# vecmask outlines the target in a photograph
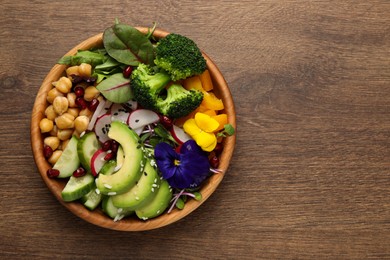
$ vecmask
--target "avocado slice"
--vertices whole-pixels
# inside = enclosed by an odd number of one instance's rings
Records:
[[[139,136],[124,123],[117,121],[112,121],[108,136],[118,142],[122,146],[124,154],[124,158],[122,166],[118,171],[110,175],[100,175],[96,180],[96,185],[102,194],[111,195],[121,194],[129,190],[141,176],[145,162],[144,152],[139,145]]]
[[[112,203],[117,207],[123,207],[135,209],[146,203],[154,197],[157,192],[158,188],[160,184],[160,178],[158,174],[156,169],[151,164],[151,159],[148,158],[145,165],[145,168],[142,175],[136,184],[126,192],[118,195],[112,196]]]
[[[160,186],[154,198],[150,201],[144,205],[136,209],[135,212],[138,218],[145,220],[156,217],[162,214],[166,209],[169,205],[170,201],[172,197],[172,190],[168,183],[164,178],[161,182]]]

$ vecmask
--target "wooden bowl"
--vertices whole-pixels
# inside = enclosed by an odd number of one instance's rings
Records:
[[[220,156],[220,168],[224,173],[213,174],[201,187],[202,201],[189,200],[183,210],[174,209],[169,214],[165,213],[156,218],[145,221],[132,217],[125,218],[119,221],[115,222],[107,216],[99,209],[91,211],[86,208],[79,202],[64,202],[61,197],[61,192],[66,183],[66,180],[47,178],[46,171],[51,167],[44,157],[43,152],[43,137],[40,131],[39,124],[40,120],[44,117],[44,112],[48,104],[46,100],[47,93],[52,87],[52,83],[65,74],[66,65],[55,64],[44,80],[37,94],[32,112],[31,131],[31,142],[34,158],[40,174],[49,189],[60,202],[73,213],[83,219],[95,225],[110,229],[122,231],[141,231],[154,229],[168,225],[185,217],[205,202],[216,189],[222,180],[228,168],[233,152],[236,140],[235,135],[225,138],[223,151]],[[225,107],[225,112],[228,116],[228,122],[236,128],[236,118],[233,100],[227,84],[219,69],[207,55],[203,53],[214,84],[214,93],[223,100]],[[69,51],[66,55],[74,55],[80,49],[85,50],[93,47],[102,46],[102,38],[103,34],[101,33],[90,38],[82,42]],[[166,36],[168,32],[157,29],[154,33],[155,38],[161,38]],[[146,34],[148,29],[141,27],[136,28]]]

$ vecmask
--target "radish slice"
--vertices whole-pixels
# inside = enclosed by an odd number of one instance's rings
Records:
[[[130,101],[123,103],[123,106],[129,109],[134,111],[135,110],[138,108],[138,104],[137,101],[133,100],[130,100]]]
[[[97,118],[101,116],[101,115],[106,113],[106,111],[104,109],[106,102],[103,98],[100,102],[91,118],[90,122],[87,128],[87,130],[92,130],[94,128]]]
[[[139,137],[140,136],[144,129],[144,126],[139,128],[133,129],[136,133]]]
[[[103,158],[107,155],[107,151],[105,151],[101,149],[98,149],[93,155],[91,159],[91,172],[93,176],[97,176],[101,169],[104,165],[106,162]]]
[[[170,131],[174,139],[180,144],[182,144],[191,139],[193,139],[186,133],[185,133],[183,129],[175,125],[173,125]]]
[[[153,111],[146,109],[139,109],[132,112],[129,117],[128,124],[132,129],[136,129],[145,127],[147,125],[158,122],[160,119],[157,113]]]
[[[96,120],[95,129],[95,133],[99,141],[102,143],[110,139],[107,135],[110,127],[111,121],[111,115],[112,114],[108,113],[101,116]]]

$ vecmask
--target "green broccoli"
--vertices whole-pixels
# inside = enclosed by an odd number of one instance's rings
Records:
[[[165,70],[170,74],[173,81],[184,79],[188,77],[200,74],[206,70],[206,61],[201,52],[194,41],[186,37],[179,34],[170,33],[164,38],[160,39],[155,49],[156,53],[156,57],[154,61],[157,66]]]
[[[160,93],[171,80],[169,74],[165,73],[167,72],[159,71],[156,67],[152,67],[141,62],[136,69],[134,69],[131,75],[131,80],[130,84],[133,91],[134,97],[140,105],[141,105],[145,108],[155,110],[159,110],[157,106],[157,100]]]
[[[159,97],[157,101],[157,105],[159,109],[160,113],[172,118],[179,118],[187,115],[196,109],[201,103],[203,99],[203,93],[199,91],[195,90],[188,90],[178,83],[174,83],[167,88],[167,93],[166,98]]]
[[[186,90],[183,86],[178,83],[172,83],[170,86],[171,79],[168,73],[162,71],[155,67],[140,63],[137,68],[133,70],[131,77],[131,85],[135,99],[142,107],[154,110],[162,114],[172,118],[179,118],[187,115],[199,106],[203,99],[203,93],[196,90]]]

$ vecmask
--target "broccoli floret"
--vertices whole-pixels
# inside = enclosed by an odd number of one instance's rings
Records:
[[[160,113],[172,118],[179,118],[187,115],[196,109],[201,103],[203,99],[203,93],[199,91],[195,90],[187,90],[181,85],[177,83],[174,83],[167,88],[167,93],[165,98],[159,97],[157,101],[157,105],[159,109]]]
[[[155,67],[141,63],[136,69],[134,69],[131,75],[131,85],[135,99],[142,107],[153,110],[172,118],[179,118],[187,115],[199,106],[203,99],[203,93],[196,90],[186,90],[183,86],[178,83],[174,83],[167,87],[171,81],[170,75],[164,71],[160,70]]]
[[[156,57],[154,61],[156,65],[165,70],[170,74],[173,81],[184,79],[188,77],[200,74],[206,70],[206,61],[201,52],[193,40],[179,34],[171,33],[164,38],[160,39],[155,49],[156,53]]]
[[[166,73],[148,65],[140,63],[136,69],[134,69],[131,75],[131,87],[133,91],[134,97],[140,105],[146,108],[154,110],[158,110],[157,104],[157,100],[160,93],[171,80],[169,74]]]

